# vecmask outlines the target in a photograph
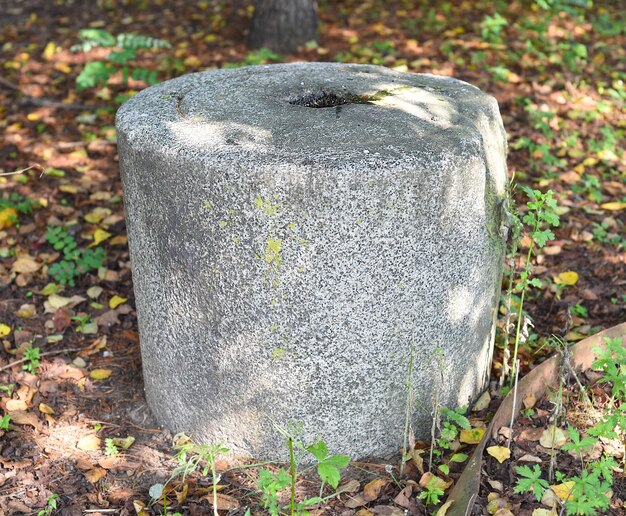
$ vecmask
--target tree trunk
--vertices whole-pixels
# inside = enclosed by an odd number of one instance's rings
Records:
[[[256,0],[249,39],[249,47],[254,48],[265,47],[280,53],[292,52],[309,41],[317,39],[316,0]]]

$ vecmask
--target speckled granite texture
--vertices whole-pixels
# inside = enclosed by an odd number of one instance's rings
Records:
[[[174,432],[184,431],[199,441],[224,442],[235,452],[261,458],[285,458],[284,443],[270,423],[301,422],[303,440],[324,439],[332,452],[348,453],[354,458],[394,453],[402,446],[411,342],[414,346],[414,429],[419,438],[428,436],[434,392],[439,390],[444,406],[466,405],[485,387],[488,376],[503,257],[503,217],[506,194],[506,140],[496,101],[471,85],[450,78],[402,73],[375,66],[320,63],[261,66],[191,74],[146,89],[122,106],[117,115],[118,140],[147,399],[157,419]],[[439,365],[445,368],[443,386],[439,381]],[[436,347],[445,353],[438,361]]]

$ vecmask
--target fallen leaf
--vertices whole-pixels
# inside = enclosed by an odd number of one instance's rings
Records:
[[[555,508],[549,509],[542,508],[538,508],[533,510],[533,511],[530,516],[558,516],[558,513],[557,513]]]
[[[8,207],[0,210],[0,229],[4,229],[15,225],[18,220],[18,213],[16,209],[11,207]]]
[[[411,507],[411,502],[410,498],[412,493],[412,486],[410,485],[405,486],[392,501],[396,504],[407,509]]]
[[[527,428],[523,429],[520,433],[519,438],[523,440],[535,441],[539,441],[539,440],[543,434],[544,430],[543,428],[536,428]]]
[[[618,211],[622,210],[626,208],[626,202],[609,202],[601,205],[601,207],[605,210],[614,211]]]
[[[436,516],[446,516],[448,510],[454,501],[453,500],[449,500],[444,503],[439,509],[436,514]]]
[[[360,483],[355,479],[351,479],[346,482],[346,483],[339,486],[337,490],[339,492],[344,492],[353,493],[357,491],[360,487]]]
[[[383,487],[389,483],[389,478],[378,478],[371,481],[364,486],[363,494],[363,498],[367,501],[372,501],[378,498]]]
[[[84,220],[92,224],[98,224],[101,222],[112,213],[111,209],[101,207],[97,207],[89,213],[84,216]]]
[[[10,399],[6,402],[5,406],[7,411],[11,412],[12,411],[24,411],[28,409],[28,405],[24,400],[18,399]]]
[[[461,430],[460,434],[459,439],[461,443],[472,444],[476,444],[480,442],[485,432],[485,429],[479,429],[475,428],[470,430]]]
[[[440,489],[444,491],[451,486],[452,482],[444,480],[430,472],[426,472],[419,480],[419,484],[423,489],[429,486],[432,488],[436,488]]]
[[[563,430],[557,427],[552,426],[544,430],[541,437],[539,441],[540,445],[547,449],[554,448],[560,448],[567,442],[567,438]]]
[[[554,277],[554,282],[557,284],[561,284],[569,286],[572,286],[576,284],[579,278],[578,274],[574,271],[566,271],[561,273]]]
[[[124,235],[119,235],[112,238],[109,243],[112,246],[128,245],[128,237]]]
[[[231,496],[219,493],[218,492],[216,497],[217,505],[217,510],[230,510],[239,509],[240,505],[239,501],[235,498]],[[201,499],[206,499],[213,507],[214,500],[212,492]]]
[[[539,457],[529,454],[525,454],[519,458],[518,461],[523,462],[528,462],[537,463],[539,464],[543,462]]]
[[[33,273],[39,270],[41,266],[33,257],[27,256],[23,256],[17,259],[16,259],[11,268],[13,272],[18,273],[24,274]]]
[[[491,456],[495,458],[499,463],[503,463],[506,460],[510,458],[511,452],[509,448],[501,446],[491,446],[486,449],[487,453]]]
[[[385,516],[404,516],[404,510],[397,507],[391,506],[385,506],[379,505],[372,508],[373,513],[378,515]]]
[[[374,513],[369,510],[370,509],[365,509],[360,509],[360,510],[356,512],[356,516],[374,516]]]
[[[94,434],[90,434],[80,438],[76,446],[79,449],[85,451],[96,451],[100,449],[101,444],[101,440]]]
[[[39,411],[45,414],[53,415],[55,412],[53,408],[48,405],[44,403],[40,403],[38,407]]]
[[[91,469],[84,473],[85,478],[91,483],[96,483],[101,479],[106,476],[107,473],[105,469],[98,467]]]
[[[11,332],[11,328],[7,325],[2,323],[0,323],[0,338],[8,336]]]
[[[572,498],[572,492],[575,482],[573,481],[568,481],[561,484],[551,485],[550,488],[558,498],[562,501],[566,501]]]
[[[92,247],[98,245],[112,236],[112,234],[102,229],[96,229],[93,236],[93,242],[87,247]]]
[[[123,298],[117,295],[114,295],[109,301],[109,306],[112,310],[113,309],[117,308],[118,306],[127,302],[127,298]]]
[[[39,421],[37,417],[34,413],[22,411],[15,411],[13,412],[8,412],[11,418],[11,422],[15,424],[22,425],[30,425],[37,429],[39,425]]]
[[[532,392],[528,393],[526,397],[524,397],[523,402],[525,409],[529,409],[534,407],[536,403],[536,398]]]
[[[344,505],[348,508],[350,509],[354,509],[358,507],[362,506],[368,503],[368,499],[367,501],[361,494],[359,494],[355,496],[349,496]]]
[[[28,319],[30,319],[36,316],[36,308],[34,304],[23,304],[15,314],[17,316],[21,318]]]
[[[108,379],[111,375],[112,374],[112,370],[106,369],[95,369],[89,373],[89,375],[93,380],[100,381]]]
[[[103,287],[97,285],[89,288],[86,293],[89,298],[93,299],[97,299],[103,291]]]
[[[128,450],[132,445],[135,441],[135,438],[132,436],[128,436],[124,438],[113,438],[112,440],[114,445],[125,450]]]

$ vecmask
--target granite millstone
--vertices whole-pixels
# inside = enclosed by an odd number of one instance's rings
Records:
[[[200,442],[223,442],[235,453],[270,459],[285,457],[284,443],[271,424],[301,423],[303,441],[325,440],[330,450],[358,457],[381,456],[398,451],[403,439],[410,359],[412,349],[413,429],[418,437],[428,437],[435,393],[444,406],[466,405],[487,385],[504,252],[506,183],[506,139],[496,101],[472,85],[450,78],[397,72],[377,66],[319,63],[258,66],[190,74],[144,90],[122,106],[117,115],[118,142],[147,401],[159,422],[174,432],[184,431]]]

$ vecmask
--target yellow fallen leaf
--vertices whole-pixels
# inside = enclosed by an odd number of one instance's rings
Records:
[[[605,210],[614,211],[619,211],[625,209],[626,209],[626,202],[609,202],[601,205],[601,208]]]
[[[48,405],[44,403],[40,403],[38,407],[40,412],[45,413],[43,414],[53,415],[55,412],[53,408],[52,408]]]
[[[72,303],[72,299],[67,297],[61,296],[57,294],[51,294],[48,298],[44,305],[49,305],[46,308],[46,313],[53,313],[57,310],[66,307]]]
[[[113,212],[108,208],[97,207],[89,213],[84,216],[84,219],[88,222],[92,224],[97,224],[101,222]]]
[[[135,438],[132,436],[128,436],[124,438],[113,438],[112,441],[115,446],[121,448],[125,450],[129,449],[131,445],[135,442]]]
[[[479,429],[475,428],[470,430],[461,430],[460,434],[459,439],[461,443],[472,444],[478,444],[481,440],[485,432],[485,429]]]
[[[499,463],[503,463],[506,460],[510,458],[511,452],[507,447],[499,446],[491,446],[486,449],[487,453],[491,456],[495,458]]]
[[[106,470],[102,468],[96,467],[84,473],[85,478],[91,483],[95,483],[107,475]]]
[[[53,57],[57,50],[57,45],[53,42],[48,42],[42,54],[43,58],[48,61]]]
[[[109,378],[112,374],[112,370],[106,369],[96,369],[92,371],[91,371],[89,375],[92,379],[99,381],[105,380]]]
[[[11,267],[13,272],[26,274],[35,272],[39,270],[41,266],[35,259],[29,256],[22,256],[15,261]]]
[[[572,492],[575,482],[573,481],[568,481],[561,484],[551,485],[550,488],[561,501],[566,501],[572,498]]]
[[[102,229],[96,229],[93,236],[94,240],[88,247],[92,247],[98,245],[112,236],[112,234]]]
[[[0,338],[8,336],[11,332],[11,328],[7,325],[2,323],[0,323]]]
[[[121,245],[127,245],[128,243],[128,237],[124,235],[120,235],[113,237],[110,241],[110,245],[114,246]]]
[[[94,434],[90,434],[80,438],[76,446],[79,449],[85,451],[96,451],[100,449],[101,445],[101,440]]]
[[[117,308],[118,306],[127,302],[127,298],[123,298],[117,295],[114,295],[109,301],[109,306],[112,310],[113,309]]]
[[[13,226],[18,220],[18,213],[16,209],[11,207],[8,207],[0,210],[0,229],[7,228]]]
[[[578,274],[574,271],[566,271],[561,273],[554,277],[555,283],[564,285],[571,286],[576,284],[579,278]]]
[[[71,73],[72,69],[67,63],[63,62],[55,62],[53,66],[55,70],[57,70],[65,74],[67,74]]]
[[[97,299],[103,291],[103,287],[95,285],[89,288],[86,293],[87,293],[88,297],[92,299]]]
[[[380,494],[382,488],[389,483],[389,478],[378,478],[371,481],[364,486],[363,494],[363,498],[368,501],[372,501],[378,498]]]
[[[440,489],[444,491],[452,485],[452,481],[446,481],[430,472],[425,472],[421,477],[419,481],[419,485],[423,488],[429,487],[434,488]]]
[[[10,399],[6,402],[5,406],[7,411],[11,412],[12,411],[24,411],[28,409],[28,405],[27,402],[21,399]]]
[[[59,190],[65,193],[73,194],[77,194],[79,192],[79,188],[75,185],[65,184],[66,185],[61,185],[59,186]]]

